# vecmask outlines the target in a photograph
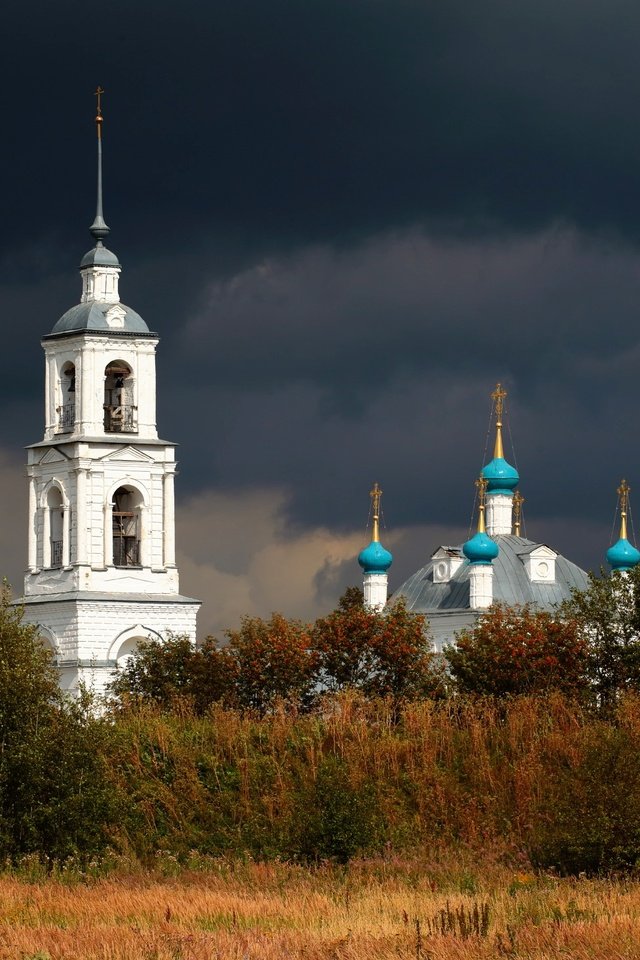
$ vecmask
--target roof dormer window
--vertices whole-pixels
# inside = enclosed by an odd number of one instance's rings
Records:
[[[520,554],[529,578],[532,583],[555,583],[556,577],[556,561],[558,554],[550,548],[543,544],[533,546],[530,550]]]
[[[459,548],[447,546],[441,546],[436,550],[432,556],[433,566],[433,579],[434,583],[449,583],[457,571],[464,562],[464,558]]]

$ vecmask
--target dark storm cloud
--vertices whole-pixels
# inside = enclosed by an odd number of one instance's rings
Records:
[[[637,237],[639,134],[634,119],[639,75],[640,10],[623,0],[606,4],[576,0],[517,5],[508,0],[428,2],[419,0],[236,0],[232,3],[127,3],[117,0],[104,8],[78,3],[15,5],[5,19],[3,130],[13,148],[4,158],[11,190],[5,204],[4,247],[49,229],[67,246],[86,217],[92,178],[89,143],[89,92],[99,80],[107,87],[108,214],[137,257],[178,249],[195,253],[213,237],[224,237],[227,248],[247,251],[321,241],[341,244],[384,229],[427,221],[465,231],[536,228],[560,217],[589,229],[611,229]]]
[[[365,530],[369,483],[381,480],[396,554],[395,583],[426,558],[434,537],[464,537],[470,523],[474,478],[484,457],[489,391],[496,378],[507,378],[530,535],[547,540],[587,566],[597,565],[621,473],[640,489],[640,456],[633,444],[636,398],[640,141],[635,99],[640,83],[640,8],[624,0],[515,3],[511,0],[292,0],[92,5],[69,1],[5,8],[0,69],[4,147],[1,156],[0,314],[10,355],[0,385],[4,414],[0,448],[12,452],[41,435],[42,357],[38,340],[79,297],[78,261],[90,244],[86,229],[93,216],[95,161],[91,90],[104,84],[106,217],[114,231],[109,242],[124,264],[120,294],[160,333],[158,409],[161,435],[180,441],[182,521],[192,552],[183,558],[196,595],[211,578],[235,598],[235,611],[269,612],[277,563],[294,579],[297,567],[311,571],[299,611],[359,576],[348,564]],[[260,514],[257,489],[272,491],[267,524],[258,539],[238,532]],[[216,501],[201,525],[200,497]]]

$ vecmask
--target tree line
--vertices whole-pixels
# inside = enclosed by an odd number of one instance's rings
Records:
[[[640,568],[627,573],[602,578],[591,574],[588,589],[576,592],[554,612],[540,610],[531,605],[509,606],[497,603],[479,617],[474,625],[462,630],[442,654],[435,654],[426,616],[408,611],[402,599],[392,602],[381,613],[366,609],[360,589],[348,588],[334,611],[310,624],[275,613],[268,619],[244,617],[239,628],[227,632],[224,646],[209,636],[197,650],[184,638],[144,642],[113,683],[112,692],[117,701],[130,697],[167,706],[179,698],[186,698],[201,715],[213,702],[265,712],[281,699],[303,710],[315,707],[325,695],[353,689],[368,697],[390,697],[398,701],[466,695],[501,697],[559,692],[607,709],[621,692],[640,689]]]
[[[493,606],[441,656],[433,653],[426,621],[399,603],[378,614],[364,608],[359,590],[349,589],[333,612],[309,625],[274,613],[269,619],[245,618],[222,646],[209,639],[196,650],[180,637],[143,645],[114,681],[110,703],[98,713],[88,693],[72,701],[60,692],[55,666],[33,627],[23,623],[6,590],[0,599],[0,858],[10,861],[29,854],[56,860],[101,856],[108,848],[144,859],[168,849],[180,858],[195,850],[203,854],[345,860],[355,855],[422,844],[477,844],[522,851],[533,863],[567,871],[627,869],[640,859],[640,571],[596,579],[554,613]]]

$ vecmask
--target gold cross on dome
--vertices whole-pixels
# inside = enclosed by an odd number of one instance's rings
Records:
[[[621,512],[625,511],[627,510],[629,495],[631,489],[624,478],[623,478],[620,485],[617,490],[617,492],[620,498],[620,508]]]
[[[502,417],[504,406],[504,401],[507,396],[507,392],[502,387],[501,383],[497,382],[495,390],[491,394],[491,398],[494,402],[497,421],[500,421]]]
[[[380,488],[377,481],[370,492],[370,496],[372,501],[372,506],[374,517],[379,516],[381,499],[383,491]]]

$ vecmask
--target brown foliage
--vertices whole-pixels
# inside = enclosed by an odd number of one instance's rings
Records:
[[[447,647],[445,654],[458,689],[462,693],[498,696],[544,693],[555,690],[570,696],[585,692],[587,685],[588,648],[575,619],[565,619],[527,605],[514,607],[495,603],[477,622],[475,626],[458,634],[455,647]]]

